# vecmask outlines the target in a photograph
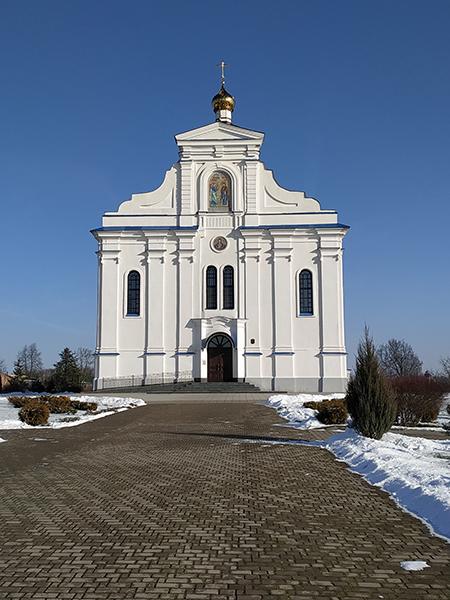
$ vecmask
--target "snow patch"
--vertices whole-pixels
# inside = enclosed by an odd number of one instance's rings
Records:
[[[419,571],[430,566],[424,561],[404,561],[400,563],[400,565],[404,570],[409,571]]]
[[[8,396],[0,396],[0,430],[20,429],[60,428],[77,426],[86,422],[102,418],[121,411],[140,406],[145,405],[144,400],[133,398],[112,397],[106,396],[72,395],[68,394],[71,399],[83,402],[95,402],[97,405],[97,411],[93,413],[79,410],[73,415],[61,414],[51,414],[47,425],[41,426],[31,426],[24,423],[18,417],[19,409],[8,402]],[[40,394],[30,394],[29,396],[35,398],[39,398]],[[10,394],[16,396],[20,394]]]
[[[267,404],[278,411],[281,417],[289,421],[290,426],[300,429],[310,429],[327,427],[317,419],[317,411],[313,409],[304,407],[305,402],[320,402],[326,399],[336,399],[344,398],[346,394],[338,393],[333,394],[309,394],[287,395],[282,394],[272,396],[268,399]]]

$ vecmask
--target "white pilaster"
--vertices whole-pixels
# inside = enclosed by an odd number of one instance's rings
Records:
[[[258,185],[258,173],[259,163],[255,161],[249,161],[245,163],[245,175],[246,197],[246,214],[257,214]]]
[[[273,265],[273,284],[272,288],[273,298],[274,341],[273,352],[274,374],[276,374],[274,384],[275,389],[288,389],[294,375],[294,354],[292,336],[293,305],[291,256],[292,252],[292,242],[291,235],[283,232],[273,233],[273,245],[272,249]]]
[[[117,242],[108,244],[103,241],[98,254],[99,264],[98,315],[96,361],[95,388],[103,388],[102,379],[107,378],[115,378],[118,373],[118,318],[121,312],[119,289],[119,262],[120,248]]]
[[[261,349],[260,296],[260,263],[261,241],[261,232],[248,230],[243,234],[245,243],[244,254],[245,276],[245,315],[247,320],[246,335],[244,350],[245,362],[246,367],[245,372],[245,378],[259,379],[261,375]]]
[[[148,289],[146,310],[147,336],[145,352],[145,379],[146,383],[151,383],[151,375],[158,375],[165,372],[164,321],[164,267],[166,247],[166,240],[165,235],[154,236],[148,237],[147,244],[146,258],[147,264],[147,289]]]
[[[179,195],[180,199],[180,206],[179,225],[192,225],[190,216],[197,211],[195,204],[197,200],[196,196],[193,192],[193,183],[194,163],[189,160],[182,160],[180,163],[180,178],[179,183],[180,187],[180,191]]]
[[[178,323],[177,327],[178,335],[176,356],[177,354],[177,377],[184,377],[188,372],[193,373],[193,368],[195,351],[193,345],[193,297],[195,285],[194,280],[194,237],[192,233],[177,232],[178,241],[177,262],[178,262],[177,305],[177,319]]]
[[[320,349],[321,365],[322,391],[336,390],[339,386],[344,389],[347,376],[347,367],[344,331],[343,292],[342,269],[342,235],[320,232],[319,253],[320,293],[321,345]]]

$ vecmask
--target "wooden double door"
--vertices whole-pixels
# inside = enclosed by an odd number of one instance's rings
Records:
[[[233,377],[233,349],[231,341],[226,335],[218,334],[209,339],[207,350],[208,360],[208,382],[215,382],[232,381]]]

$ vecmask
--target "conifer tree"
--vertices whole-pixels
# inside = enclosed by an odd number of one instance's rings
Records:
[[[82,376],[75,357],[71,350],[69,348],[65,348],[60,354],[60,360],[54,365],[55,369],[54,373],[51,379],[50,386],[53,391],[68,391],[79,392],[82,388],[81,382]]]
[[[27,388],[26,373],[22,361],[19,357],[14,364],[13,375],[8,385],[9,390],[14,391],[25,391]]]
[[[380,439],[384,433],[388,431],[394,423],[396,415],[396,405],[394,395],[381,369],[377,355],[376,348],[366,326],[362,340],[359,344],[357,353],[355,374],[350,379],[348,386],[346,399],[349,412],[353,420],[353,427],[364,436],[376,439]]]

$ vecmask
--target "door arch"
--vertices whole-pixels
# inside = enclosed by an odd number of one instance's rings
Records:
[[[210,337],[207,344],[208,376],[208,381],[214,382],[231,381],[233,380],[233,346],[231,338],[225,334],[217,333]]]

